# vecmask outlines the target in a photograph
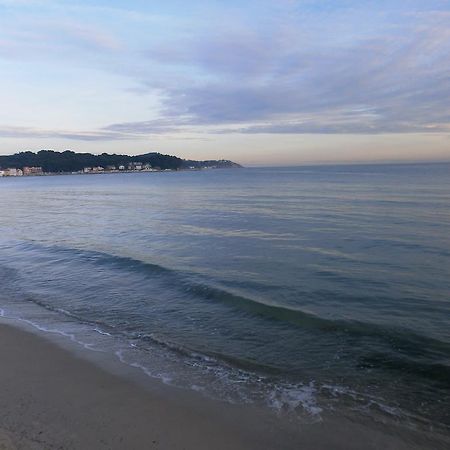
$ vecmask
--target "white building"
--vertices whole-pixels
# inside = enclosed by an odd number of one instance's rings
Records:
[[[3,175],[1,176],[10,176],[14,177],[21,176],[23,175],[23,171],[21,169],[13,168],[8,168],[2,171]]]
[[[128,165],[128,170],[136,170],[138,171],[142,170],[143,166],[143,163],[139,162],[130,162]]]

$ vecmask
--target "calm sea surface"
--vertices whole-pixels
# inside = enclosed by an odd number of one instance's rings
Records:
[[[249,402],[319,420],[323,414],[344,410],[368,417],[375,414],[406,427],[438,429],[448,434],[450,423],[450,164],[423,164],[413,165],[335,166],[202,171],[196,172],[39,177],[0,179],[0,311],[4,316],[20,318],[43,330],[64,335],[89,349],[101,349],[167,383],[201,391],[207,395],[235,402]]]

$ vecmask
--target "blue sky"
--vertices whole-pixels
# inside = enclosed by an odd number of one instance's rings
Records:
[[[102,1],[0,0],[0,154],[22,150],[48,148],[95,152],[138,153],[158,151],[194,158],[230,158],[246,164],[293,164],[311,162],[450,159],[450,1],[437,0],[345,1],[284,0],[236,1]]]

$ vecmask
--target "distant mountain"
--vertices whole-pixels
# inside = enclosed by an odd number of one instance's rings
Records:
[[[88,153],[76,153],[72,151],[57,152],[52,150],[42,150],[36,153],[30,151],[22,152],[8,156],[0,156],[0,168],[19,168],[37,166],[42,168],[44,172],[60,173],[63,172],[76,172],[81,171],[86,167],[101,167],[125,165],[134,162],[139,162],[145,164],[149,164],[154,168],[163,170],[170,169],[172,170],[210,168],[236,168],[241,167],[240,165],[228,160],[215,160],[201,161],[185,160],[175,156],[165,155],[158,153],[150,153],[134,156],[111,154],[104,153],[100,155],[95,155]]]

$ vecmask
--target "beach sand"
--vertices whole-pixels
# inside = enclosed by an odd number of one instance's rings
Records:
[[[366,426],[346,420],[324,420],[316,424],[301,425],[277,418],[272,414],[247,407],[232,405],[207,399],[198,394],[155,383],[155,389],[146,389],[134,380],[125,378],[109,371],[40,336],[2,323],[0,327],[0,450],[21,449],[127,449],[183,449],[187,450],[256,449],[372,449],[395,450],[428,447],[417,441],[417,436],[404,439],[372,426]]]
[[[254,430],[247,430],[239,425],[239,412],[225,404],[214,405],[206,399],[198,404],[192,404],[182,395],[184,401],[176,401],[176,396],[163,389],[159,392],[149,392],[136,384],[107,372],[36,335],[5,325],[0,326],[0,449],[197,449],[240,449],[263,448],[268,444],[258,439]]]

